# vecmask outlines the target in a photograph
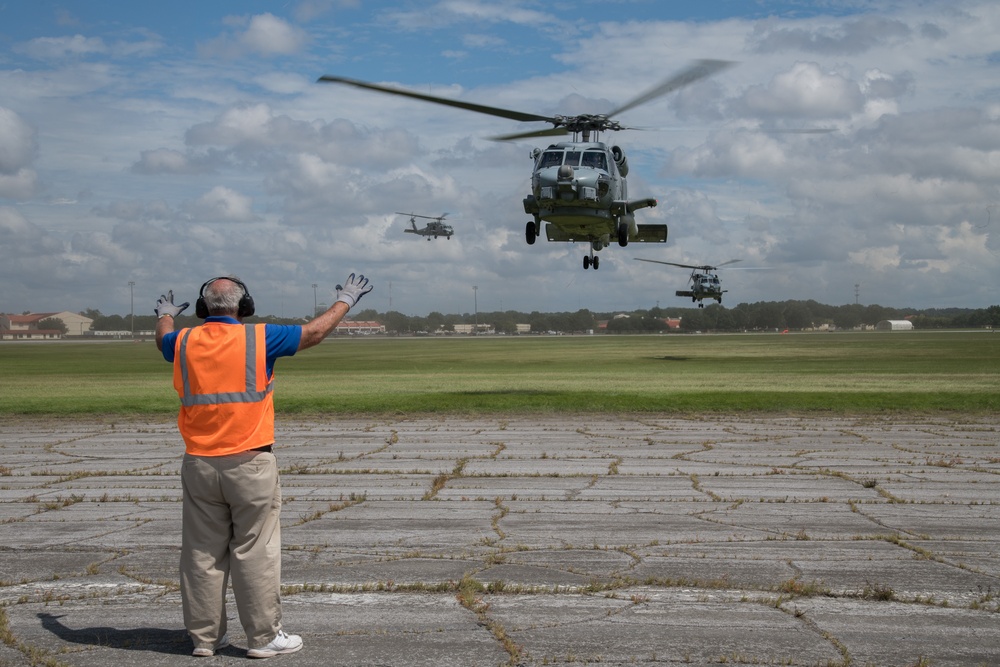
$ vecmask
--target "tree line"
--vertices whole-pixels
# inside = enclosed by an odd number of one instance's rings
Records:
[[[558,312],[554,313],[503,311],[455,314],[432,312],[425,316],[410,316],[397,311],[379,312],[371,308],[352,313],[351,318],[356,321],[376,321],[385,326],[387,333],[403,335],[455,331],[455,325],[475,325],[505,334],[517,334],[519,324],[528,324],[532,333],[558,332],[565,333],[607,332],[612,333],[662,332],[670,330],[665,319],[680,320],[679,332],[708,331],[732,332],[741,331],[805,330],[823,328],[847,330],[873,326],[881,320],[909,319],[917,329],[931,329],[1000,327],[1000,304],[981,309],[946,308],[942,309],[915,309],[853,304],[832,306],[810,301],[795,301],[742,303],[730,309],[715,303],[702,308],[656,308],[603,313],[582,309],[575,312]],[[155,329],[155,315],[137,315],[132,322],[129,315],[102,315],[99,310],[89,309],[80,313],[94,320],[91,328],[96,331],[150,331]],[[309,318],[280,318],[272,316],[253,316],[247,322],[300,324]],[[192,315],[181,315],[177,321],[178,327],[196,326],[201,320]]]

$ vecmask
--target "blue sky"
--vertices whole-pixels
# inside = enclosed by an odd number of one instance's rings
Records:
[[[637,257],[699,264],[741,259],[741,264],[770,270],[723,273],[727,304],[805,298],[833,304],[873,303],[899,307],[984,307],[995,304],[1000,272],[1000,79],[994,38],[1000,28],[1000,6],[989,1],[662,2],[655,0],[364,2],[337,0],[221,3],[108,1],[0,3],[0,312],[100,309],[103,313],[128,313],[132,280],[137,312],[146,312],[167,288],[192,301],[202,281],[218,274],[237,274],[250,286],[261,313],[307,315],[317,283],[321,303],[350,271],[368,274],[377,287],[362,305],[412,314],[472,311],[472,284],[477,286],[479,310],[606,311],[691,305],[673,294],[688,279],[685,271],[632,260]],[[500,119],[315,81],[322,74],[341,75],[543,115],[608,111],[700,58],[722,58],[738,63],[710,79],[629,111],[619,120],[642,130],[604,136],[630,156],[630,195],[656,197],[660,206],[640,212],[638,221],[669,224],[669,243],[604,249],[600,271],[582,271],[583,244],[524,243],[522,198],[528,193],[533,141],[494,143],[488,136],[532,129]],[[457,236],[430,242],[402,233],[407,221],[393,212],[448,213]],[[822,136],[771,131],[817,127],[833,130]]]

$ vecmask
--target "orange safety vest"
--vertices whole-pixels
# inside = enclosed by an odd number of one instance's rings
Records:
[[[200,326],[180,331],[175,341],[174,372],[174,386],[181,400],[178,424],[188,454],[203,456],[222,456],[273,444],[274,437],[273,378],[267,377],[265,324],[237,325],[219,322],[208,322]]]

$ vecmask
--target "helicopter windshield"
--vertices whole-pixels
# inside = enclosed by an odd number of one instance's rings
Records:
[[[563,151],[545,151],[542,155],[538,165],[538,169],[557,166],[562,164]]]
[[[550,150],[543,153],[538,164],[538,168],[557,167],[563,164],[575,167],[583,166],[607,171],[607,159],[605,153],[599,150],[575,151],[560,151]]]
[[[605,154],[603,151],[589,150],[583,154],[582,162],[582,166],[599,169],[607,171],[607,163]]]

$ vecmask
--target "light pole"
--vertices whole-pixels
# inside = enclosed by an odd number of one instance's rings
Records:
[[[478,286],[473,286],[474,294],[474,310],[475,316],[474,323],[475,321],[474,335],[478,335],[478,307],[477,294]]]
[[[134,341],[134,289],[135,281],[129,281],[128,284],[130,288],[130,323],[131,337]]]
[[[313,315],[311,319],[316,317],[318,308],[317,301],[317,295],[316,290],[318,286],[316,283],[312,283],[312,287],[314,292],[314,306]]]

